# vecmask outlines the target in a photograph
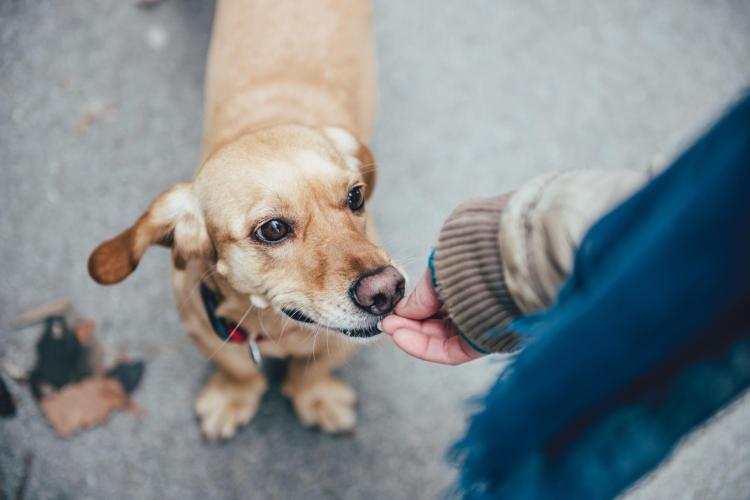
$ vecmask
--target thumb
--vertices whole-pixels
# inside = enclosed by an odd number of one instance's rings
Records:
[[[407,299],[403,300],[396,306],[395,311],[397,315],[416,320],[420,320],[428,318],[432,316],[438,312],[443,305],[437,294],[433,286],[429,269],[427,269],[415,288]]]

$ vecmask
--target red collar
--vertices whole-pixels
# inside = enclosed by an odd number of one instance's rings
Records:
[[[227,341],[239,343],[247,343],[251,338],[250,334],[239,324],[222,316],[216,315],[216,309],[220,301],[216,293],[208,287],[205,283],[201,282],[200,287],[201,296],[205,309],[206,313],[216,335],[223,341]],[[253,340],[257,342],[264,340],[263,335],[259,335]]]

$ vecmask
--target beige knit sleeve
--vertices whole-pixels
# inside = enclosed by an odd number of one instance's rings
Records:
[[[520,337],[507,328],[515,318],[550,306],[555,302],[560,288],[572,271],[574,255],[584,235],[595,221],[645,182],[649,174],[633,171],[578,170],[536,177],[509,196],[473,200],[456,208],[446,221],[441,231],[432,264],[436,289],[454,323],[464,337],[475,349],[485,352],[509,352],[520,348]]]
[[[432,262],[435,285],[438,293],[454,323],[466,340],[479,352],[509,352],[517,347],[518,337],[511,333],[490,338],[484,338],[494,328],[507,325],[520,313],[507,287],[501,260],[498,237],[502,210],[507,200],[507,196],[472,200],[456,208],[445,222],[440,234]]]

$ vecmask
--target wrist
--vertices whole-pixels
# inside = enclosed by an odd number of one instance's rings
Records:
[[[468,346],[480,353],[513,351],[519,347],[519,338],[513,332],[503,331],[520,313],[505,283],[498,240],[500,228],[500,218],[507,196],[473,200],[458,207],[447,219],[441,231],[438,243],[429,261],[433,283],[454,324]]]

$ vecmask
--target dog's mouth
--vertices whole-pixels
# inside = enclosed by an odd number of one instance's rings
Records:
[[[315,324],[315,321],[310,318],[297,309],[290,309],[282,308],[282,312],[292,319],[304,323]]]
[[[372,326],[366,328],[354,329],[332,328],[349,337],[356,338],[366,338],[373,337],[381,333],[376,324]],[[290,309],[282,308],[282,312],[293,320],[303,323],[310,324],[316,324],[316,322],[300,311],[296,309]]]
[[[376,336],[382,332],[375,326],[367,328],[355,329],[339,329],[337,330],[349,337],[356,338],[368,338]]]

